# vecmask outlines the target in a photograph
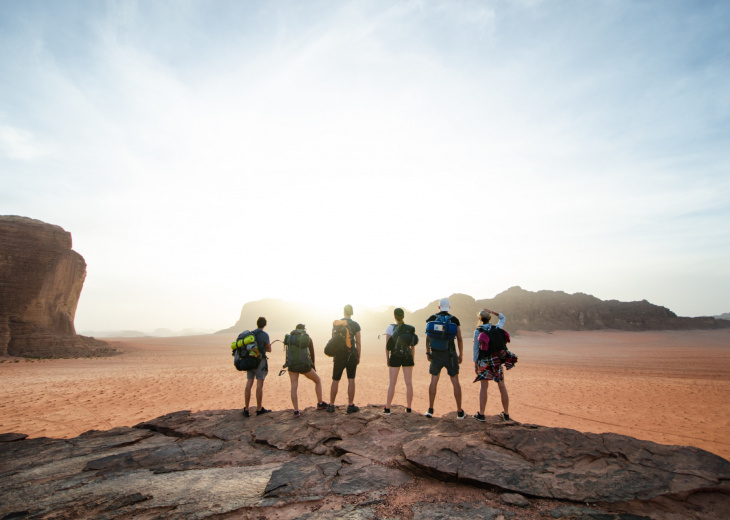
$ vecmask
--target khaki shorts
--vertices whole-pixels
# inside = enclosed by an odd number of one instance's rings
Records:
[[[264,380],[268,373],[268,363],[266,358],[264,357],[260,362],[258,366],[255,370],[251,370],[247,371],[247,380],[257,379],[258,380]]]

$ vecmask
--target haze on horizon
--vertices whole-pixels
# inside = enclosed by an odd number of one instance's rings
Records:
[[[72,233],[75,249],[86,259],[88,273],[76,315],[76,330],[224,329],[237,321],[243,303],[269,297],[325,307],[397,305],[414,310],[454,292],[487,299],[512,286],[588,293],[602,299],[647,300],[684,316],[716,315],[730,311],[730,6],[725,2],[597,0],[593,2],[540,0],[436,2],[293,1],[67,2],[7,0],[0,7],[0,213],[22,215],[58,225]]]

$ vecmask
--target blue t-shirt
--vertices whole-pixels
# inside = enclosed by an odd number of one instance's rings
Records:
[[[270,343],[270,339],[268,333],[258,328],[252,331],[255,338],[260,352],[266,357],[266,345]]]

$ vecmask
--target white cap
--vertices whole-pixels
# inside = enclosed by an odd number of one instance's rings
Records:
[[[449,311],[450,309],[450,304],[448,298],[444,298],[440,300],[439,307],[441,311]]]

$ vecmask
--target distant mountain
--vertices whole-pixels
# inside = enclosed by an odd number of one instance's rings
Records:
[[[330,334],[333,320],[342,318],[342,315],[323,316],[321,312],[311,308],[304,304],[277,299],[264,299],[244,304],[239,319],[232,327],[217,332],[217,334],[237,334],[244,330],[255,327],[257,318],[264,315],[267,319],[267,331],[272,332],[290,331],[299,323],[304,324],[309,332],[315,338],[315,343],[320,342]],[[390,307],[382,311],[374,311],[370,309],[355,309],[354,319],[360,324],[363,329],[373,333],[380,331],[384,332],[388,325],[393,322],[393,311],[396,307]]]
[[[716,319],[729,320],[730,320],[730,313],[724,313],[718,316],[715,316]]]
[[[466,295],[455,295],[451,297],[455,315],[462,311],[464,318],[460,317],[462,324],[476,323],[478,311],[485,308],[501,312],[508,318],[505,328],[511,331],[521,330],[550,332],[557,330],[601,330],[610,329],[632,331],[710,329],[730,327],[730,322],[719,321],[712,317],[679,317],[667,308],[652,304],[645,300],[632,302],[622,302],[615,300],[601,300],[593,296],[581,293],[570,294],[560,291],[546,291],[530,292],[517,287],[513,287],[490,299],[476,300]],[[429,311],[416,313],[418,317],[431,313]],[[436,308],[438,302],[434,302],[430,307]]]
[[[667,308],[652,304],[647,301],[623,302],[612,300],[605,301],[583,293],[568,294],[561,291],[527,291],[517,287],[513,287],[489,299],[476,300],[465,294],[450,295],[451,313],[460,319],[463,330],[471,330],[476,324],[479,310],[487,308],[504,313],[507,318],[505,328],[512,332],[523,331],[590,330],[601,330],[610,329],[632,331],[709,329],[730,328],[730,321],[713,317],[679,317]],[[311,333],[327,335],[331,326],[331,320],[341,316],[324,317],[305,305],[280,300],[267,299],[247,303],[243,306],[239,320],[234,326],[218,332],[232,334],[254,326],[258,316],[267,316],[269,330],[290,330],[298,323],[304,323]],[[368,334],[381,334],[393,320],[393,306],[384,311],[356,310],[354,318]],[[424,328],[426,319],[438,311],[438,298],[424,308],[413,312],[406,311],[405,321],[416,326],[417,330]]]

